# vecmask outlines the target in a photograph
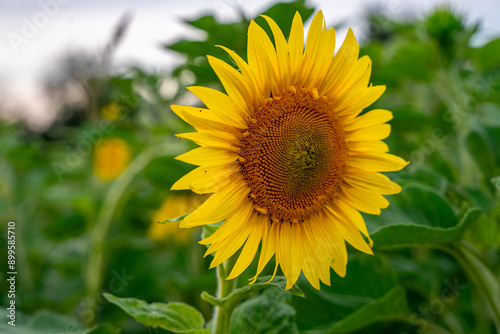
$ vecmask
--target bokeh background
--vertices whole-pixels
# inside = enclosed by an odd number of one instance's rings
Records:
[[[392,206],[379,217],[365,216],[375,241],[375,257],[362,256],[351,250],[347,279],[332,278],[332,287],[316,291],[300,280],[306,300],[281,292],[266,292],[242,304],[235,314],[234,333],[293,333],[317,329],[316,333],[495,333],[495,324],[488,310],[488,293],[495,298],[497,292],[474,287],[474,279],[450,250],[463,243],[482,261],[490,278],[499,283],[500,207],[500,1],[457,1],[295,1],[291,2],[219,0],[213,1],[98,1],[56,0],[26,1],[0,0],[0,255],[0,302],[6,306],[7,221],[16,221],[17,328],[0,323],[1,333],[91,333],[95,324],[102,333],[167,333],[164,329],[146,327],[103,298],[102,292],[154,302],[181,301],[197,307],[208,321],[213,308],[199,297],[202,291],[215,292],[215,270],[208,270],[210,258],[203,259],[204,246],[197,244],[202,230],[180,230],[177,223],[157,223],[193,211],[206,197],[186,192],[170,192],[171,185],[193,167],[173,159],[196,145],[173,136],[192,129],[173,114],[169,104],[200,104],[184,87],[198,84],[223,89],[204,56],[213,55],[229,62],[229,57],[213,45],[224,45],[246,57],[246,31],[251,18],[268,29],[260,15],[264,12],[277,21],[287,37],[294,12],[299,11],[307,24],[315,11],[322,9],[328,25],[337,28],[337,50],[350,26],[361,45],[361,55],[369,55],[373,62],[372,83],[387,85],[386,94],[372,106],[394,111],[390,150],[412,163],[403,171],[389,176],[405,187],[402,194],[391,197]],[[252,275],[254,267],[239,279],[242,284]],[[396,228],[420,226],[426,231]]]

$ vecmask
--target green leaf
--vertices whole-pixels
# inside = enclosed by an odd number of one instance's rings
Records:
[[[307,295],[307,304],[297,299],[291,301],[297,312],[297,323],[300,330],[312,331],[311,333],[343,332],[350,332],[378,321],[409,315],[408,307],[406,301],[406,295],[401,287],[397,286],[396,273],[384,256],[377,252],[375,256],[370,256],[363,254],[356,254],[349,259],[346,277],[343,278],[335,275],[331,276],[331,286],[322,286],[320,290],[316,290],[308,285],[304,285],[304,290]]]
[[[497,192],[500,193],[500,176],[497,176],[492,178],[491,177],[490,181],[494,186]]]
[[[404,289],[400,286],[396,286],[384,295],[383,297],[378,299],[363,306],[343,319],[326,328],[318,330],[315,330],[304,332],[309,334],[318,333],[326,333],[331,334],[351,332],[360,329],[377,322],[386,321],[390,321],[397,317],[408,317],[409,310]]]
[[[413,81],[422,81],[427,82],[433,79],[433,71],[429,69],[435,68],[435,54],[429,46],[423,43],[416,41],[405,41],[395,45],[395,56],[389,61],[387,66],[383,69],[384,71],[383,75],[385,76],[390,80],[403,81],[401,80],[409,79]]]
[[[380,216],[364,215],[369,231],[373,233],[393,225],[402,225],[445,228],[452,228],[458,224],[458,220],[453,210],[447,200],[437,191],[433,188],[416,183],[411,183],[403,186],[402,193],[390,197],[391,204],[388,208],[383,210]]]
[[[171,222],[179,222],[181,221],[191,213],[187,213],[187,214],[182,215],[178,217],[171,219],[167,219],[157,223],[161,224],[165,224]]]
[[[0,333],[7,334],[17,334],[21,333],[26,334],[87,334],[87,330],[75,320],[63,315],[52,312],[53,311],[43,310],[39,311],[28,320],[24,319],[24,315],[18,310],[16,312],[16,319],[15,326],[8,325],[7,321],[12,321],[5,316],[7,315],[4,308],[1,314],[2,318],[7,320],[0,322]],[[113,334],[117,332],[102,332],[100,334]]]
[[[201,297],[206,301],[215,306],[218,306],[229,311],[233,309],[239,302],[252,293],[266,288],[277,287],[282,290],[285,290],[286,284],[286,278],[281,276],[276,276],[271,282],[267,283],[271,278],[271,276],[259,277],[254,284],[248,285],[235,289],[227,296],[225,298],[219,299],[205,292],[202,293]],[[305,298],[305,295],[297,285],[295,285],[288,291],[292,294],[299,297]]]
[[[240,304],[234,311],[231,318],[231,334],[249,333],[258,334],[260,333],[265,334],[294,334],[299,332],[294,322],[295,313],[295,309],[287,303],[290,295],[280,290],[274,289],[270,289],[263,292],[260,296],[251,299]]]
[[[492,41],[480,48],[471,50],[472,57],[476,62],[479,67],[484,70],[486,69],[493,68],[499,66],[500,62],[500,38]]]
[[[102,324],[104,325],[100,325],[87,330],[81,334],[120,334],[120,331],[112,327],[111,325],[107,324]]]
[[[424,245],[440,245],[452,243],[459,239],[462,235],[479,217],[481,213],[481,208],[471,208],[466,213],[459,223],[454,226],[444,227],[418,224],[414,223],[394,224],[388,225],[381,228],[377,231],[371,234],[374,244],[374,248],[412,247]],[[427,206],[437,205],[433,209],[440,207],[443,203],[438,203],[437,197],[432,197],[436,202],[428,202]]]
[[[485,177],[490,177],[494,175],[494,160],[491,154],[492,150],[489,144],[484,132],[482,133],[478,131],[473,131],[466,137],[466,143],[468,150],[473,157],[476,161],[477,165],[481,170],[484,174]]]
[[[178,302],[171,302],[167,304],[159,303],[155,303],[149,304],[144,301],[133,298],[120,298],[107,293],[102,294],[107,300],[116,305],[140,322],[147,326],[156,327],[160,327],[174,333],[205,334],[210,334],[209,330],[203,328],[205,322],[201,313],[195,308],[186,304]]]

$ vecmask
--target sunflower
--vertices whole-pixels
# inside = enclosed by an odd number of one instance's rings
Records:
[[[147,232],[148,237],[152,240],[157,242],[173,240],[176,244],[183,245],[187,244],[191,240],[192,230],[183,229],[179,229],[179,223],[175,222],[170,222],[166,224],[160,224],[163,220],[172,219],[184,215],[193,211],[193,209],[201,204],[203,196],[198,195],[191,193],[186,194],[169,196],[158,209],[154,214],[151,224]]]
[[[131,156],[130,147],[124,140],[117,138],[108,138],[104,139],[95,146],[93,154],[93,172],[104,181],[109,181],[115,179],[123,172],[130,162]]]
[[[263,16],[273,32],[274,43],[260,26],[251,21],[248,32],[248,62],[226,47],[222,47],[239,67],[239,71],[221,60],[208,55],[209,63],[221,81],[227,94],[206,87],[188,87],[208,108],[172,105],[173,111],[198,131],[177,135],[201,146],[176,158],[181,161],[199,166],[176,182],[171,189],[190,189],[198,193],[213,193],[204,203],[181,222],[181,227],[191,227],[224,221],[217,231],[199,243],[210,245],[206,254],[216,252],[210,268],[221,264],[242,248],[239,256],[227,279],[234,279],[249,266],[261,245],[260,256],[254,281],[275,254],[275,275],[279,265],[287,281],[287,290],[294,285],[301,272],[316,289],[320,289],[320,281],[330,286],[330,267],[340,276],[345,276],[347,260],[346,241],[361,252],[372,254],[372,242],[360,212],[377,215],[390,204],[383,196],[400,192],[402,188],[380,173],[401,170],[408,162],[388,153],[388,147],[383,141],[390,133],[390,125],[386,124],[392,117],[391,111],[379,109],[360,114],[383,94],[385,86],[370,86],[371,61],[367,55],[358,59],[359,47],[351,29],[335,56],[335,30],[326,28],[321,10],[312,21],[304,48],[303,21],[297,12],[294,17],[288,42],[278,26],[271,18]]]

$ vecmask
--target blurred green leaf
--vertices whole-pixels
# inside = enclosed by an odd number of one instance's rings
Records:
[[[82,333],[83,334],[120,334],[120,331],[112,327],[111,325],[107,324],[103,324],[87,330]]]
[[[473,156],[476,161],[478,166],[483,172],[485,177],[492,177],[494,174],[494,159],[490,153],[490,144],[486,138],[485,134],[482,134],[478,131],[473,131],[466,137],[466,144],[470,154]]]
[[[331,276],[331,286],[322,286],[320,290],[316,290],[308,285],[304,285],[304,290],[307,296],[307,303],[297,299],[292,299],[292,305],[297,311],[297,323],[300,330],[313,333],[325,333],[331,330],[337,333],[337,326],[339,331],[349,332],[375,322],[397,317],[403,317],[409,314],[405,293],[403,289],[398,287],[394,270],[382,255],[371,256],[356,254],[353,258],[350,258],[347,267],[347,275],[343,278],[336,275]],[[379,313],[380,319],[376,315],[379,308],[384,312]]]
[[[471,50],[471,55],[472,59],[476,62],[477,66],[483,70],[484,70],[500,66],[500,38],[498,38],[489,42],[485,45],[479,48]]]
[[[84,327],[74,320],[64,315],[58,314],[51,311],[45,310],[38,312],[27,321],[21,321],[23,317],[16,313],[16,319],[15,326],[8,325],[6,321],[12,321],[4,315],[7,315],[3,307],[2,317],[5,321],[0,322],[0,332],[3,334],[20,334],[18,333],[27,334],[86,334],[87,332]],[[102,334],[113,334],[117,332],[102,332]],[[19,309],[15,312],[19,313]]]
[[[391,223],[370,234],[374,242],[374,247],[378,248],[387,247],[408,247],[422,245],[440,245],[450,243],[456,241],[470,225],[476,221],[481,213],[481,209],[477,208],[469,209],[459,223],[454,212],[444,198],[431,188],[414,185],[403,188],[402,194],[396,197],[392,206],[388,209],[384,211],[380,217],[380,221],[388,221]]]
[[[165,224],[171,222],[179,222],[181,221],[191,213],[187,213],[187,214],[182,215],[178,217],[171,219],[167,219],[157,223],[161,224]]]
[[[292,334],[299,333],[294,321],[296,311],[287,302],[290,295],[282,291],[275,289],[268,289],[259,296],[251,299],[240,304],[234,311],[231,318],[231,334],[249,333],[260,334]]]
[[[396,318],[401,317],[405,318],[410,314],[404,289],[399,286],[397,286],[388,292],[381,298],[378,299],[363,306],[343,319],[324,329],[307,331],[303,333],[312,334],[326,333],[331,334],[346,333],[361,329],[373,323],[384,321],[392,321]]]
[[[394,56],[387,63],[387,65],[384,70],[384,74],[388,79],[400,81],[404,80],[421,81],[427,82],[433,78],[433,72],[431,69],[436,66],[434,57],[436,55],[430,51],[428,46],[418,41],[406,41],[397,46]]]
[[[141,300],[133,298],[120,298],[107,293],[102,294],[107,300],[116,305],[140,322],[147,326],[163,328],[174,333],[205,334],[210,334],[209,330],[203,328],[205,322],[200,312],[195,308],[187,304],[176,302],[171,302],[167,304],[159,303],[155,303],[149,304]]]
[[[365,219],[371,230],[378,230],[380,226],[393,224],[418,225],[429,227],[450,228],[458,225],[458,220],[453,210],[448,202],[441,193],[430,187],[424,185],[412,183],[404,186],[400,194],[395,195],[390,198],[393,204],[383,211],[380,216],[365,215]]]

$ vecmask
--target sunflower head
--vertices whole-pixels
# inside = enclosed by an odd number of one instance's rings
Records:
[[[172,105],[173,111],[198,131],[177,135],[196,142],[200,147],[178,157],[182,161],[199,166],[175,183],[172,189],[190,189],[198,193],[213,193],[204,203],[181,222],[181,227],[191,227],[224,221],[217,231],[199,243],[210,245],[207,254],[215,252],[211,267],[217,266],[243,248],[228,278],[235,278],[248,267],[260,247],[260,255],[255,279],[274,255],[276,272],[278,265],[287,279],[287,288],[291,288],[302,272],[315,288],[320,289],[320,282],[330,285],[330,267],[340,276],[345,276],[347,260],[346,241],[362,252],[371,254],[371,240],[360,212],[378,214],[390,204],[382,195],[399,193],[401,188],[380,172],[398,171],[408,164],[402,159],[388,153],[389,149],[383,140],[390,134],[390,126],[385,123],[393,117],[390,111],[379,109],[361,113],[382,95],[386,87],[370,85],[371,61],[367,56],[359,58],[359,47],[351,30],[335,55],[335,29],[327,29],[321,10],[312,21],[304,47],[303,23],[299,14],[295,15],[288,41],[272,18],[264,16],[272,31],[274,44],[261,27],[252,20],[248,33],[248,62],[223,46],[240,70],[216,58],[208,56],[209,61],[227,93],[203,87],[188,87],[205,104],[206,108]]]
[[[95,146],[93,156],[93,172],[104,181],[109,181],[114,179],[119,176],[128,165],[131,158],[130,146],[123,140],[118,138],[108,138],[101,141]]]
[[[123,113],[124,113],[123,107],[119,104],[114,102],[112,102],[105,105],[101,108],[101,115],[102,117],[111,121],[115,121],[123,117]]]

